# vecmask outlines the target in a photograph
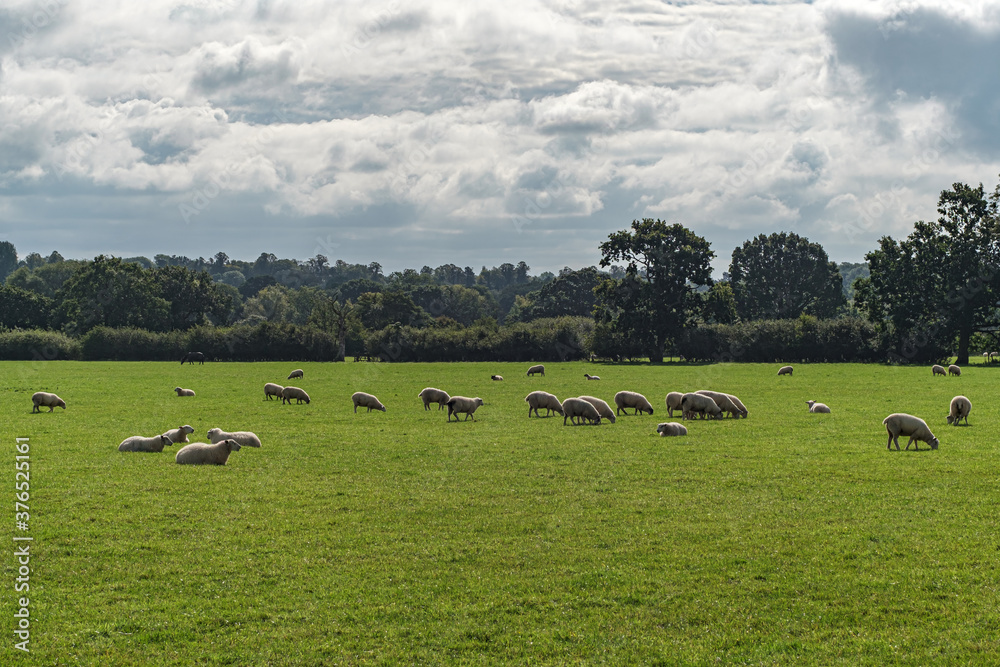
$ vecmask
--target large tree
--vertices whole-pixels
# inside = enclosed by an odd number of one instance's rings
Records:
[[[612,330],[641,345],[653,363],[662,361],[666,350],[694,320],[702,303],[696,287],[712,284],[710,263],[714,255],[708,242],[680,224],[669,225],[663,221],[646,218],[632,223],[632,229],[613,233],[600,247],[603,256],[600,265],[605,268],[619,262],[625,262],[625,276],[621,279],[607,279],[596,289],[600,300],[598,315],[600,320],[612,326]]]
[[[0,241],[0,283],[18,267],[18,262],[16,250],[14,245],[8,241]]]
[[[783,232],[757,236],[734,250],[729,273],[738,315],[744,320],[773,319],[793,319],[805,314],[826,318],[835,316],[846,303],[843,293],[843,282],[837,265],[830,261],[822,246],[796,234]]]
[[[101,255],[82,267],[67,280],[57,295],[57,300],[61,300],[55,312],[56,323],[73,332],[83,333],[99,325],[114,327],[134,327],[157,331],[164,331],[170,328],[170,303],[161,296],[151,271],[144,269],[138,264],[125,262],[121,259]]]

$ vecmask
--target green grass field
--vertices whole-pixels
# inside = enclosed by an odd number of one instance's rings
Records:
[[[998,369],[973,365],[959,378],[932,377],[930,369],[855,365],[797,365],[794,377],[776,377],[777,365],[660,365],[546,364],[546,377],[525,378],[526,364],[296,364],[1,362],[7,548],[2,560],[3,665],[201,665],[464,664],[531,663],[849,665],[996,664],[1000,655],[998,489]],[[257,432],[264,447],[235,452],[225,467],[177,466],[172,447],[161,454],[118,453],[117,444],[128,435],[153,435],[186,423],[202,442],[209,427]],[[561,418],[528,419],[524,395],[538,388],[564,398],[592,392],[610,402],[622,388],[645,393],[657,414],[620,417],[615,425],[564,427]],[[689,421],[687,438],[657,438],[666,392],[715,388],[738,395],[751,411],[748,420]],[[897,410],[922,416],[942,442],[938,451],[887,451],[882,418]],[[425,412],[416,394],[427,385],[486,400],[473,422],[447,423],[445,410]],[[15,437],[30,441],[30,529],[14,529]],[[263,383],[283,380],[297,366],[311,405],[283,405],[263,400]],[[30,593],[15,593],[14,535],[32,535]],[[30,656],[14,649],[17,600],[30,597]],[[67,410],[31,415],[30,394],[38,390],[55,391],[68,402]],[[959,393],[974,402],[969,426],[949,427],[945,419],[950,398]],[[389,411],[353,414],[349,394],[360,389],[378,395]],[[825,401],[832,415],[807,414],[806,399]],[[195,398],[176,398],[177,385],[196,390]]]

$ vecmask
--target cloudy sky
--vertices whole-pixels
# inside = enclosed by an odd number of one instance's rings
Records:
[[[712,242],[718,273],[727,268],[734,248],[761,232],[792,231],[822,243],[834,261],[860,261],[881,235],[906,236],[915,220],[936,218],[937,193],[958,181],[996,186],[1000,164],[1000,2],[842,0],[809,2],[778,1],[518,0],[490,4],[437,0],[146,0],[7,0],[0,5],[0,240],[12,241],[20,255],[57,250],[69,258],[171,254],[208,257],[219,251],[251,261],[263,251],[302,260],[318,254],[351,262],[379,262],[388,270],[451,263],[478,267],[525,260],[535,272],[597,264],[598,244],[639,217],[681,222]]]

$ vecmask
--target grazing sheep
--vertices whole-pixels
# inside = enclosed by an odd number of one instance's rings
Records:
[[[152,437],[132,436],[122,441],[118,447],[118,451],[123,452],[149,452],[158,453],[163,451],[164,446],[168,446],[175,443],[166,434],[162,434]]]
[[[676,422],[668,422],[664,423],[660,423],[657,428],[657,431],[661,437],[670,436],[680,436],[688,434],[685,426]]]
[[[190,396],[194,396],[196,395],[194,391],[189,389],[185,389],[180,387],[175,387],[174,391],[176,392],[178,397]]]
[[[504,378],[500,375],[491,375],[491,380],[496,381],[502,381],[503,379]]]
[[[555,395],[542,391],[533,391],[526,396],[524,400],[529,404],[529,410],[528,414],[529,418],[534,410],[536,417],[540,417],[538,410],[540,407],[546,409],[547,417],[554,411],[560,415],[563,414],[562,404]]]
[[[665,401],[669,416],[673,418],[673,410],[681,410],[681,401],[683,394],[679,392],[669,392],[666,397]]]
[[[230,439],[234,440],[242,446],[247,447],[261,448],[261,441],[255,433],[246,431],[229,432],[225,432],[218,428],[212,428],[207,433],[210,442],[214,444],[224,440]]]
[[[602,379],[598,376],[594,375],[590,375],[585,373],[584,376],[587,380],[599,380]]]
[[[950,365],[948,368],[948,376],[952,375],[959,376],[961,375],[961,368],[956,365]]]
[[[447,401],[448,411],[448,420],[450,423],[453,413],[456,417],[456,421],[459,421],[457,416],[460,412],[466,414],[465,422],[471,417],[475,422],[474,413],[477,408],[484,404],[483,400],[478,397],[473,398],[458,396],[453,396]]]
[[[355,414],[357,413],[357,409],[359,406],[367,408],[367,412],[371,412],[373,410],[379,410],[386,413],[386,407],[373,395],[363,392],[356,392],[351,396]]]
[[[748,418],[748,411],[744,404],[735,395],[727,394],[730,399],[733,403],[741,412],[741,418]]]
[[[302,369],[297,369],[292,371],[286,379],[301,378],[303,377],[304,373]]]
[[[707,396],[713,400],[719,407],[723,413],[727,413],[734,418],[738,418],[742,416],[742,411],[732,400],[728,394],[707,390],[699,390],[693,393],[696,393]]]
[[[608,403],[598,398],[591,396],[580,396],[579,398],[593,405],[597,410],[599,414],[603,419],[607,419],[610,423],[614,424],[616,421],[616,417],[614,411],[612,411]]]
[[[538,364],[540,365],[535,365],[530,367],[527,372],[527,376],[532,376],[537,373],[541,374],[543,377],[545,374],[544,369],[544,365]]]
[[[708,396],[697,393],[687,393],[682,396],[681,404],[682,418],[687,419],[693,419],[696,414],[700,415],[702,419],[707,416],[712,419],[722,419],[722,410],[714,400]]]
[[[779,369],[777,376],[786,375],[792,376],[793,372],[793,366],[784,366]]]
[[[295,399],[297,404],[304,402],[309,405],[310,401],[310,397],[305,391],[300,388],[292,386],[286,386],[281,390],[282,404],[287,403],[291,404],[292,399]]]
[[[203,465],[204,464],[225,465],[231,452],[240,450],[241,445],[233,439],[227,439],[214,444],[202,443],[194,443],[186,445],[178,451],[175,457],[176,463],[181,464]]]
[[[1000,356],[1000,352],[993,351],[988,353],[989,355],[988,361],[992,362],[996,361],[996,357]]]
[[[580,398],[569,398],[562,402],[563,408],[564,426],[568,418],[575,426],[587,422],[594,424],[600,424],[601,417],[596,407],[589,402]]]
[[[931,432],[925,421],[909,414],[899,413],[894,413],[885,418],[883,422],[888,433],[887,449],[891,449],[891,445],[895,443],[897,451],[899,451],[898,437],[901,435],[910,437],[906,450],[912,444],[918,449],[917,441],[923,441],[928,443],[932,449],[936,450],[940,442]]]
[[[194,431],[193,427],[189,425],[185,425],[175,429],[169,430],[163,434],[169,438],[173,444],[184,443],[188,443],[189,441],[186,435],[193,433]]]
[[[626,391],[620,391],[615,395],[614,400],[616,404],[616,415],[623,411],[627,414],[626,408],[635,408],[635,414],[637,415],[641,412],[648,412],[651,416],[653,413],[653,409],[649,402],[643,395],[636,392]]]
[[[808,406],[809,406],[808,411],[811,413],[830,413],[831,411],[829,407],[823,403],[819,403],[813,400],[808,400],[810,401],[806,401]]]
[[[189,352],[184,355],[181,361],[181,365],[187,362],[193,365],[195,362],[199,362],[200,364],[204,364],[205,360],[205,355],[201,352]]]
[[[965,396],[960,395],[954,397],[950,403],[950,410],[947,419],[948,423],[957,426],[960,420],[964,417],[966,425],[968,425],[968,416],[971,411],[971,401]]]
[[[50,408],[49,412],[53,412],[56,406],[66,409],[66,405],[65,401],[53,393],[43,392],[37,392],[32,395],[33,408],[32,413],[41,411],[39,406],[45,406]]]
[[[932,365],[932,375],[939,375],[946,376],[945,368],[939,365]]]
[[[438,403],[439,407],[439,410],[444,408],[450,398],[449,394],[445,391],[430,387],[426,387],[417,396],[422,399],[425,410],[429,410],[429,403]]]
[[[266,383],[264,386],[265,400],[271,400],[272,395],[273,396],[281,398],[284,387],[280,385],[273,383]]]

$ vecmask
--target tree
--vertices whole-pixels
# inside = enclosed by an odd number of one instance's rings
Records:
[[[170,311],[171,329],[187,329],[205,322],[208,315],[223,316],[224,309],[213,286],[213,280],[206,270],[196,273],[179,266],[166,266],[151,271],[160,295],[170,303]]]
[[[775,319],[793,319],[804,313],[822,318],[832,317],[847,304],[843,294],[843,282],[836,264],[830,261],[822,246],[796,234],[783,232],[769,235],[759,235],[733,251],[729,274],[738,314],[744,320]]]
[[[368,292],[360,295],[354,308],[361,323],[369,330],[380,330],[392,324],[412,325],[420,319],[422,311],[405,292],[397,289],[378,293]]]
[[[7,276],[18,268],[18,262],[16,250],[13,244],[8,241],[2,241],[0,244],[0,281],[6,280]]]
[[[337,354],[334,361],[344,361],[346,356],[346,341],[349,325],[348,320],[354,307],[350,299],[342,303],[326,297],[314,308],[310,316],[309,322],[323,330],[329,332],[337,338]]]
[[[526,300],[531,304],[526,308],[522,307],[520,317],[522,321],[546,317],[557,317],[565,315],[591,317],[597,304],[597,299],[594,290],[604,279],[595,267],[588,267],[577,271],[563,269],[554,281],[544,284],[539,290],[526,294]]]
[[[45,328],[53,300],[35,292],[8,285],[0,285],[0,326],[8,328]]]
[[[127,327],[141,328],[153,331],[166,331],[170,326],[170,303],[159,295],[159,291],[151,272],[134,263],[125,262],[121,259],[101,255],[74,273],[64,284],[56,296],[61,302],[56,308],[55,317],[56,323],[73,332],[84,333],[99,325],[116,328]]]
[[[665,222],[648,218],[632,222],[632,231],[624,230],[609,235],[609,240],[599,245],[602,253],[601,267],[611,266],[615,261],[623,261],[627,264],[624,278],[618,280],[611,278],[604,280],[598,288],[600,303],[598,314],[600,320],[612,325],[612,331],[634,341],[647,351],[650,361],[662,362],[666,347],[677,339],[693,321],[701,306],[701,297],[696,291],[697,286],[712,284],[710,263],[714,255],[708,242],[680,224],[669,225]]]
[[[705,300],[704,315],[706,322],[720,324],[733,324],[737,319],[737,313],[735,297],[729,281],[716,281],[704,296]]]

